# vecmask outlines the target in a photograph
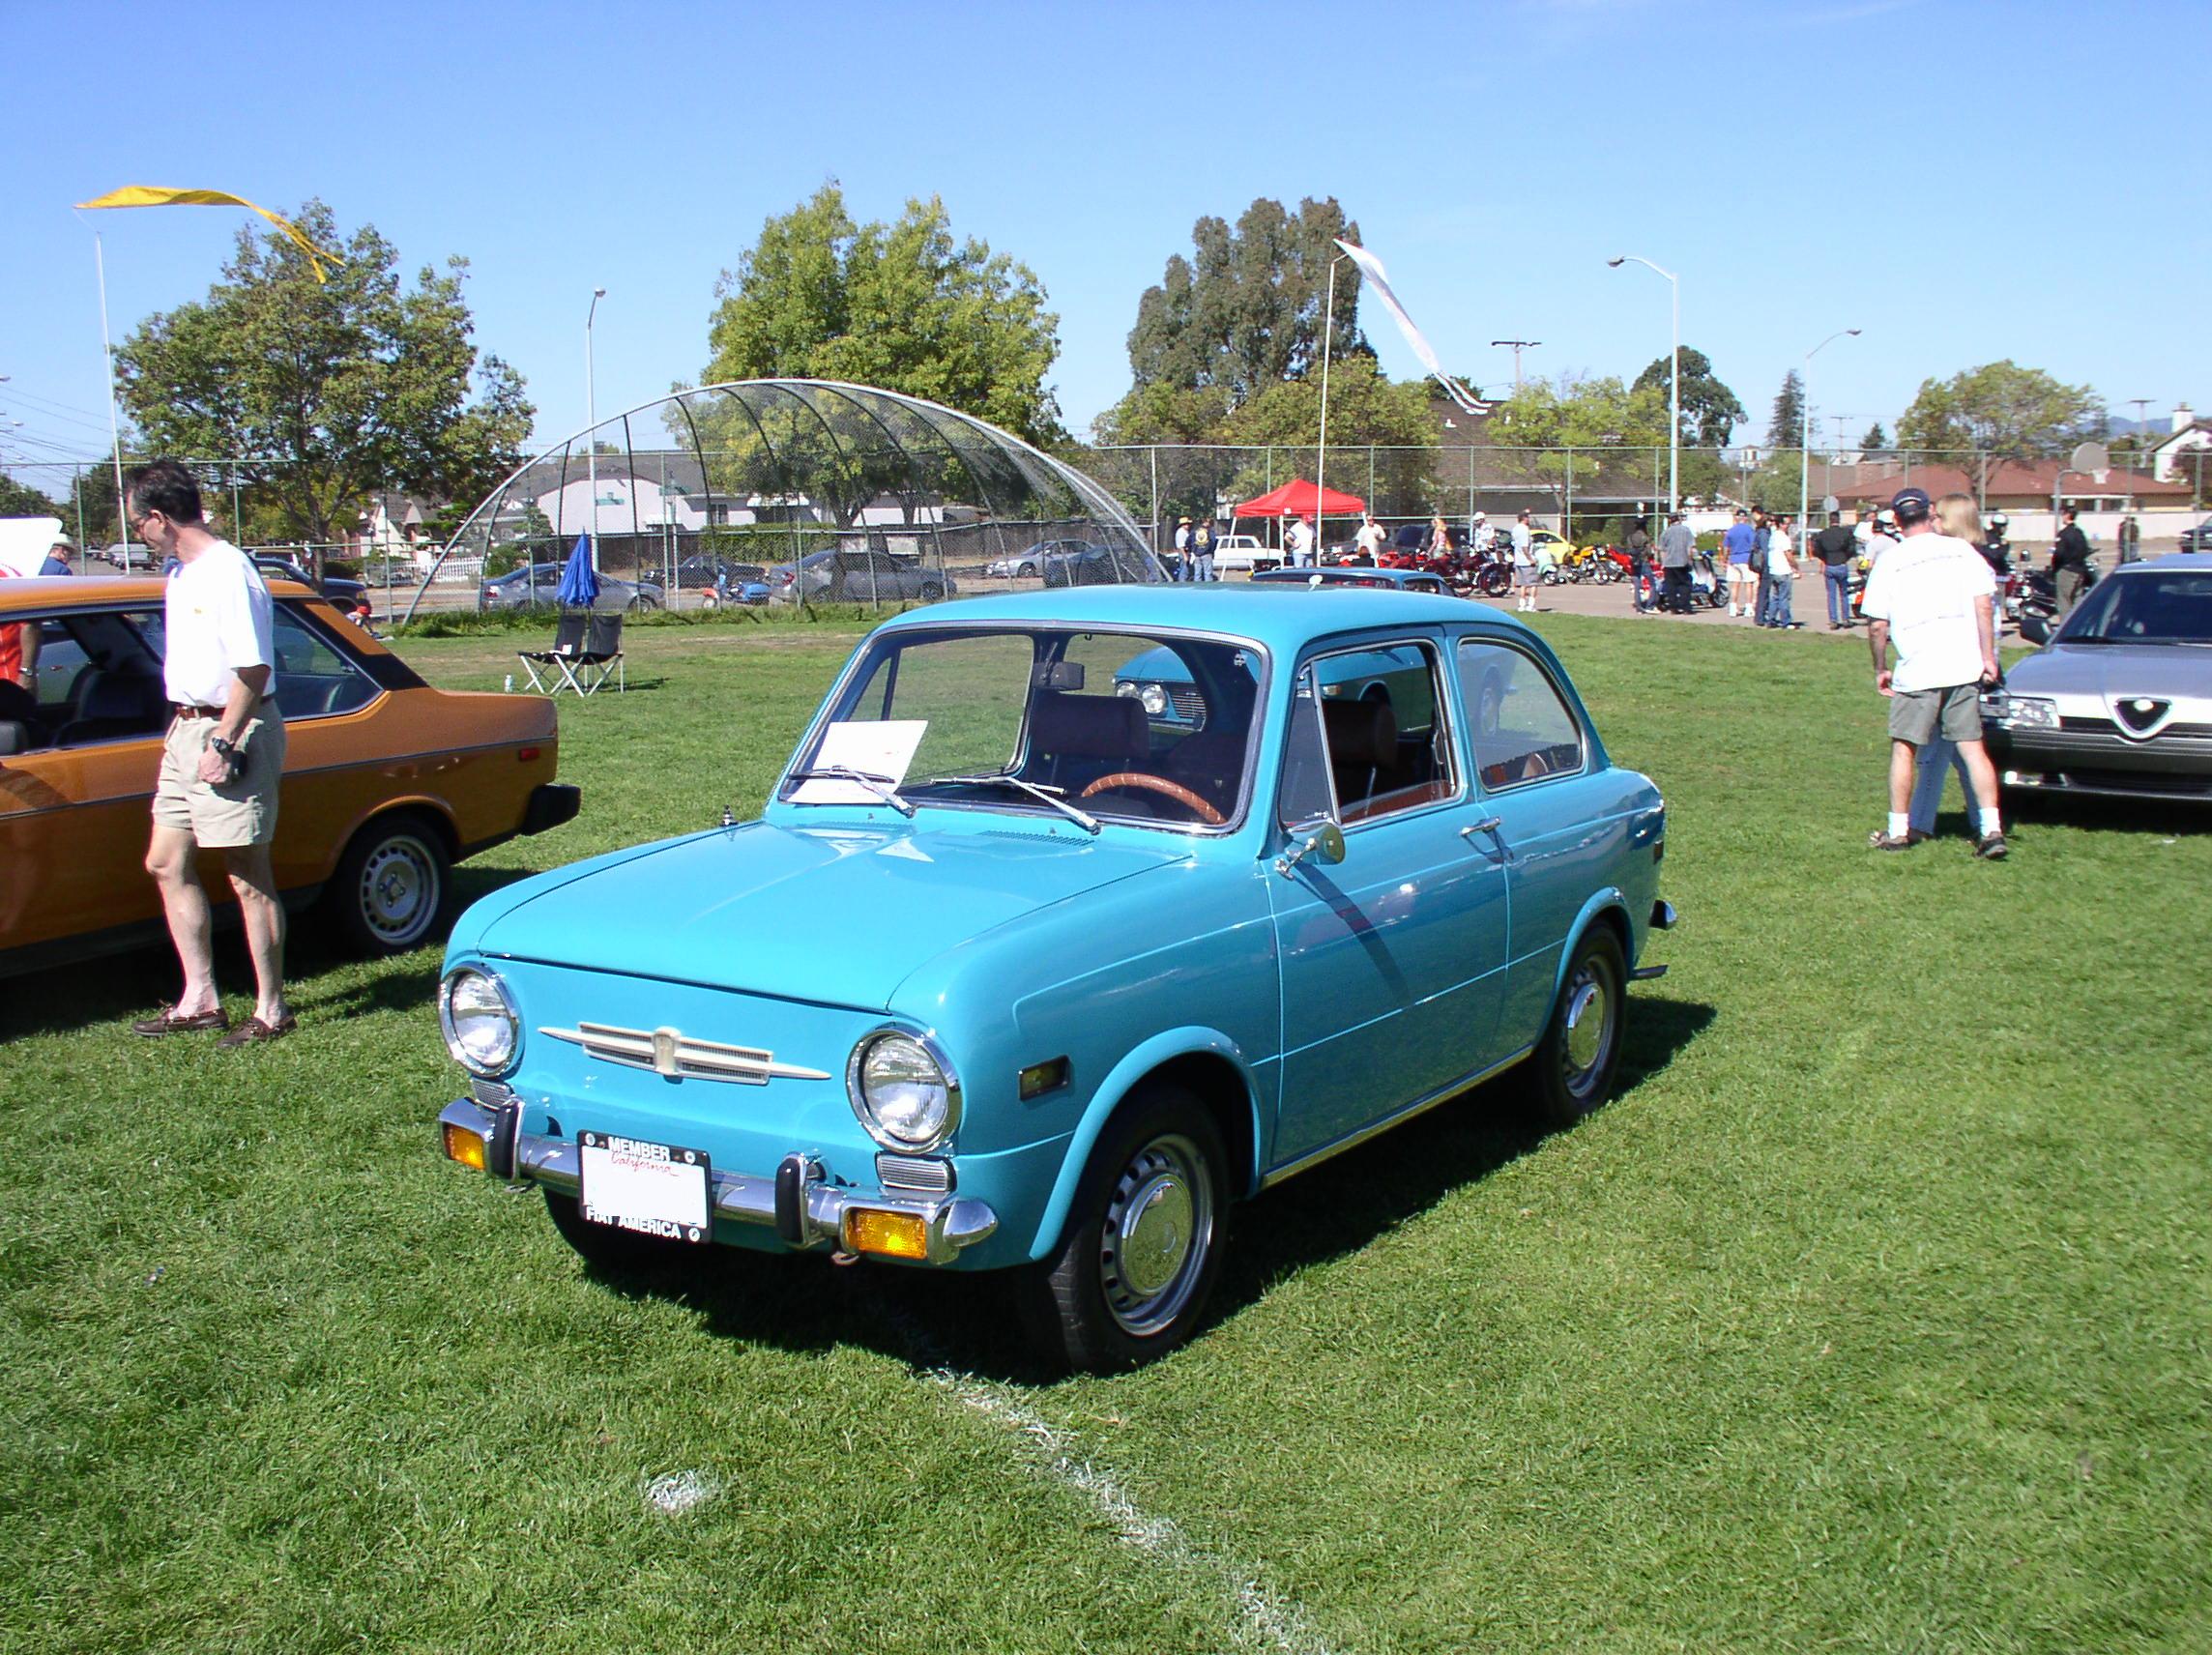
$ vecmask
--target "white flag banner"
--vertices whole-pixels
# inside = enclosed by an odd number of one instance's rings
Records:
[[[1382,263],[1369,250],[1337,238],[1335,243],[1355,264],[1379,299],[1390,314],[1412,352],[1461,410],[1472,416],[1487,413],[1490,407],[1443,371],[1437,354],[1392,291]]]

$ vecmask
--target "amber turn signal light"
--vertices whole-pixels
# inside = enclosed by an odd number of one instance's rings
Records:
[[[928,1227],[922,1218],[914,1214],[866,1208],[848,1209],[845,1221],[845,1246],[850,1252],[921,1261],[927,1258]]]
[[[443,1128],[445,1153],[452,1160],[480,1172],[487,1170],[485,1140],[463,1127],[448,1122]]]

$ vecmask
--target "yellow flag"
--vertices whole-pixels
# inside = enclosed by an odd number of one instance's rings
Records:
[[[171,189],[157,187],[128,186],[90,201],[76,204],[81,209],[111,209],[177,205],[232,205],[250,209],[282,231],[309,261],[319,282],[326,281],[324,262],[338,264],[345,262],[339,256],[315,247],[297,225],[278,215],[238,195],[214,190]]]

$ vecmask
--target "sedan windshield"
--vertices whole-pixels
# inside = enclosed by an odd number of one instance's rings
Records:
[[[2057,635],[2060,642],[2079,643],[2212,644],[2212,572],[2198,570],[2146,571],[2110,578],[2089,592]]]
[[[875,803],[888,786],[908,804],[1051,815],[1090,828],[1116,822],[1167,828],[1218,828],[1239,817],[1248,792],[1249,746],[1265,657],[1255,646],[1224,640],[1028,626],[983,630],[889,632],[873,641],[787,780],[781,798],[797,804]]]

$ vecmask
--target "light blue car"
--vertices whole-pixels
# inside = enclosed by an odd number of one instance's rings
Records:
[[[1200,1324],[1227,1245],[1226,1208],[1516,1064],[1544,1118],[1571,1121],[1612,1091],[1627,1001],[1651,931],[1674,921],[1659,894],[1665,807],[1651,780],[1614,765],[1554,653],[1512,616],[1404,592],[1244,593],[1182,587],[1110,587],[955,601],[888,622],[858,647],[756,823],[719,826],[536,876],[477,903],[454,927],[438,1000],[443,1033],[472,1084],[441,1116],[446,1153],[499,1177],[539,1184],[559,1232],[597,1267],[669,1264],[709,1241],[1015,1275],[1038,1346],[1056,1365],[1111,1370],[1171,1350]],[[1121,685],[1131,661],[1172,656],[1200,708],[1188,728],[1161,728]]]

